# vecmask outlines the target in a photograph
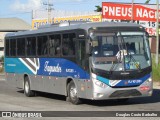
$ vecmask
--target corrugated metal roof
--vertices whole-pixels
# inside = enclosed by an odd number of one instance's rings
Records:
[[[17,18],[0,18],[0,31],[7,32],[12,32],[16,31],[27,30],[31,29],[31,25],[30,25],[21,19]]]

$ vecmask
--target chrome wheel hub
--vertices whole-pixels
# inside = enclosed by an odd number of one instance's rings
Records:
[[[75,87],[71,87],[70,91],[70,95],[72,99],[73,98],[77,97],[77,91]]]

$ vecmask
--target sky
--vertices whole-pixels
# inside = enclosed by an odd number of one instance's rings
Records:
[[[22,19],[28,23],[31,24],[32,16],[31,11],[34,10],[46,10],[47,7],[44,5],[43,4],[43,3],[47,3],[48,0],[0,0],[0,18],[4,18],[17,17]],[[130,3],[133,1],[131,0],[50,0],[50,3],[52,3],[55,10],[76,11],[94,11],[96,5],[100,5],[101,7],[102,2],[125,2]],[[146,0],[134,0],[134,3],[145,3]],[[156,0],[150,0],[150,4],[156,4]]]

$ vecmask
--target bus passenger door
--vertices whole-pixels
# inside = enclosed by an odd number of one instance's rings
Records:
[[[76,60],[78,65],[83,69],[85,69],[85,60],[86,62],[85,55],[86,55],[85,52],[86,52],[85,49],[85,40],[81,39],[83,40],[76,40]]]
[[[91,82],[83,82],[89,79],[87,76],[87,72],[89,75],[88,71],[89,67],[89,59],[86,54],[86,44],[84,39],[80,39],[82,40],[76,40],[76,59],[78,65],[80,65],[78,66],[82,68],[84,72],[83,71],[83,75],[84,75],[86,76],[82,78],[80,77],[81,80],[77,81],[77,83],[79,95],[81,98],[87,98],[88,92],[90,95],[91,91],[90,93],[91,89]],[[90,89],[87,88],[89,87]]]

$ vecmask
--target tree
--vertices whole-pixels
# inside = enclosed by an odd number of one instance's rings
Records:
[[[97,12],[102,12],[102,7],[100,7],[99,5],[94,7],[96,7],[96,10],[93,11]]]
[[[145,4],[149,4],[150,0],[146,0]]]

